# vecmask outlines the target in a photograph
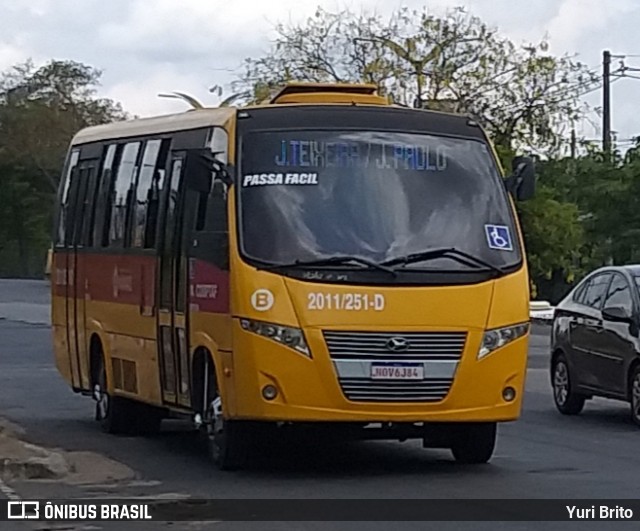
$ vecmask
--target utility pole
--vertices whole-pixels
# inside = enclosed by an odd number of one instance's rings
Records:
[[[606,157],[609,157],[611,152],[611,123],[610,90],[610,75],[611,55],[610,51],[606,50],[603,53],[603,122],[602,126],[603,142],[603,151]]]
[[[571,139],[570,148],[571,158],[574,159],[576,158],[576,141],[577,143],[575,126],[573,126],[571,132]]]

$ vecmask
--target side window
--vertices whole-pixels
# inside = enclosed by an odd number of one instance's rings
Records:
[[[630,287],[626,279],[621,274],[615,274],[609,288],[604,307],[621,307],[626,309],[629,315],[633,315],[633,302]]]
[[[583,303],[584,296],[587,288],[590,282],[590,280],[586,280],[577,288],[573,295],[573,300],[578,303]]]
[[[151,140],[146,143],[136,187],[132,219],[132,234],[131,243],[133,247],[153,248],[155,244],[155,239],[160,191],[162,188],[165,175],[165,167],[169,144],[169,140]]]
[[[75,201],[76,205],[73,224],[73,245],[84,246],[84,238],[83,236],[88,225],[88,206],[89,198],[88,189],[92,180],[92,175],[94,171],[90,161],[84,160],[79,163],[76,174],[78,182],[75,191],[76,197]]]
[[[214,232],[226,227],[226,195],[224,190],[227,186],[216,180],[213,185],[211,192],[200,192],[196,218],[196,231],[202,231],[206,227]],[[226,164],[228,160],[228,134],[223,128],[215,127],[210,131],[207,143],[216,159],[222,163]]]
[[[103,157],[102,164],[99,174],[99,182],[95,213],[94,236],[93,240],[96,246],[100,247],[104,247],[108,245],[108,231],[111,214],[110,192],[111,188],[113,169],[117,165],[118,147],[116,144],[112,144],[107,147]]]
[[[87,190],[85,196],[85,208],[82,241],[85,246],[89,247],[93,247],[93,242],[96,207],[98,199],[98,192],[100,183],[99,178],[99,160],[96,160],[93,165],[89,168],[87,178]]]
[[[216,159],[226,164],[228,157],[228,135],[226,131],[220,127],[216,127],[211,130],[207,143]]]
[[[176,234],[180,232],[175,227],[179,223],[178,200],[178,196],[181,182],[182,172],[182,159],[177,159],[172,162],[172,165],[166,198],[165,214],[163,230],[163,237],[161,263],[161,279],[171,279],[172,258],[175,253],[175,242]],[[160,302],[161,306],[165,307],[171,303],[173,286],[171,282],[162,282],[160,292]]]
[[[136,172],[138,154],[140,147],[140,142],[135,142],[124,145],[120,162],[110,196],[111,212],[109,230],[109,246],[124,246],[127,223],[127,214],[129,210],[129,206],[132,202],[133,188],[133,184]]]
[[[598,309],[602,308],[602,303],[605,297],[611,275],[608,273],[604,273],[596,276],[590,281],[585,293],[583,303],[584,304],[593,308]]]
[[[70,154],[61,185],[61,190],[59,207],[57,235],[56,240],[56,244],[61,245],[66,245],[65,234],[67,226],[67,221],[69,214],[70,204],[70,196],[69,192],[71,181],[71,175],[77,165],[79,158],[79,150],[73,150]]]

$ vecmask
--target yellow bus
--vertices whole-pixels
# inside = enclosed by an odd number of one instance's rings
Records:
[[[107,433],[157,431],[163,417],[188,414],[207,440],[213,462],[222,470],[239,467],[269,430],[319,429],[343,438],[422,439],[425,447],[450,448],[457,462],[485,463],[493,456],[497,423],[517,419],[521,410],[529,331],[529,283],[523,244],[513,202],[533,195],[535,182],[531,159],[516,159],[513,174],[505,180],[489,140],[478,123],[468,117],[392,105],[370,85],[289,84],[265,104],[238,108],[201,108],[178,114],[91,127],[78,133],[71,143],[60,187],[53,245],[52,314],[57,369],[75,391],[95,398],[97,419]]]

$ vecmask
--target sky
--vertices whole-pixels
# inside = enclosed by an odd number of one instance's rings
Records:
[[[187,108],[183,102],[157,97],[160,92],[181,91],[193,95],[205,104],[215,105],[219,99],[208,90],[218,83],[231,95],[230,84],[241,71],[243,58],[261,56],[268,50],[274,37],[274,27],[278,22],[301,21],[313,14],[318,6],[335,11],[347,7],[356,11],[365,10],[385,15],[399,7],[422,8],[426,2],[417,0],[275,0],[269,1],[249,0],[0,0],[0,71],[31,58],[37,65],[52,59],[70,59],[89,64],[104,71],[99,95],[119,101],[128,112],[141,116],[179,112]],[[553,54],[577,54],[580,61],[599,71],[604,48],[616,55],[626,55],[626,65],[640,68],[640,0],[429,0],[428,7],[435,13],[460,5],[517,43],[537,42],[547,35]],[[621,140],[640,135],[640,79],[618,79],[612,86],[612,129]],[[601,137],[597,114],[579,125],[578,135],[593,139]],[[587,97],[592,106],[602,105],[599,91]],[[614,59],[614,69],[621,59]]]

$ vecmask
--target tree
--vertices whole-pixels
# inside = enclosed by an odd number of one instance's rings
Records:
[[[0,274],[31,275],[41,273],[45,250],[50,237],[53,205],[65,155],[71,138],[81,128],[121,119],[126,116],[119,104],[95,96],[101,73],[92,67],[71,61],[51,61],[39,68],[30,62],[18,65],[0,75],[0,203],[4,206],[0,210]]]
[[[579,97],[599,84],[596,75],[570,56],[555,57],[547,53],[546,40],[534,45],[518,46],[460,8],[449,11],[442,16],[431,15],[427,10],[413,11],[403,8],[393,13],[388,20],[376,15],[356,14],[348,10],[333,14],[318,8],[314,16],[300,24],[276,25],[277,37],[271,49],[264,57],[245,60],[245,71],[238,83],[248,97],[263,96],[282,83],[292,80],[323,82],[363,82],[376,84],[380,91],[402,104],[444,109],[473,115],[485,125],[496,142],[506,148],[521,147],[544,150],[546,154],[560,150],[564,126],[580,117],[584,111]]]
[[[538,287],[546,281],[555,280],[564,284],[573,282],[574,278],[582,272],[580,261],[581,252],[585,244],[585,231],[580,221],[578,206],[572,203],[560,201],[554,197],[554,191],[546,186],[539,186],[536,197],[531,201],[518,205],[528,257],[529,270],[534,288]]]
[[[42,178],[52,191],[56,190],[63,158],[72,136],[81,128],[125,118],[125,114],[119,104],[107,99],[98,99],[95,95],[101,72],[89,66],[71,61],[52,61],[37,68],[30,62],[18,65],[0,77],[0,144],[3,148],[1,154],[4,160],[33,165],[37,171],[30,173],[33,178]]]
[[[587,272],[607,264],[640,263],[640,144],[624,153],[616,152],[609,157],[589,145],[585,155],[577,158],[560,158],[547,160],[539,165],[539,194],[533,201],[519,206],[528,252],[531,273],[535,283],[543,292],[545,297],[555,300],[563,296],[571,282]]]

